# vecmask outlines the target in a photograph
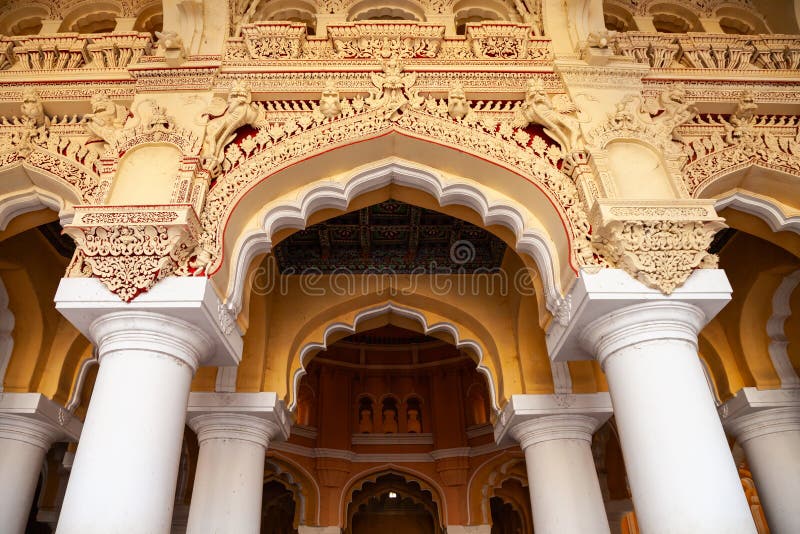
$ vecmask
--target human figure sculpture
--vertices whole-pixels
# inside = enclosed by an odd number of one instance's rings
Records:
[[[580,148],[580,136],[579,121],[573,114],[577,112],[576,106],[572,103],[562,104],[556,104],[545,91],[543,81],[537,78],[528,80],[525,100],[515,114],[513,125],[517,127],[525,127],[532,123],[541,124],[544,128],[544,132],[559,144],[564,152],[568,153]]]
[[[455,119],[463,119],[470,111],[469,103],[466,98],[466,94],[461,83],[457,81],[451,88],[448,94],[448,112],[451,117]]]
[[[226,101],[220,98],[213,99],[204,115],[209,119],[206,126],[203,150],[204,162],[208,168],[216,169],[222,160],[225,147],[236,138],[236,130],[245,125],[250,125],[256,127],[264,120],[264,111],[252,103],[250,88],[238,81],[231,88]]]
[[[421,433],[422,431],[419,411],[414,408],[409,408],[407,412],[407,431],[410,433]]]
[[[124,106],[113,103],[105,93],[97,93],[92,96],[91,101],[92,113],[85,115],[85,127],[91,136],[86,142],[87,145],[94,144],[110,144],[114,142],[117,134],[124,126],[128,116],[128,111]]]
[[[393,409],[387,409],[383,411],[383,433],[397,433],[398,429],[397,412]]]
[[[368,408],[364,407],[360,410],[359,427],[359,433],[373,433],[373,428],[372,411]]]

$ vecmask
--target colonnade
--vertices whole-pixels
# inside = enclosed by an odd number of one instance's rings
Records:
[[[514,395],[499,415],[494,431],[497,441],[518,440],[525,454],[536,534],[610,533],[591,448],[592,433],[614,413],[639,524],[645,534],[678,533],[750,534],[756,532],[722,425],[744,446],[773,534],[800,532],[800,515],[795,500],[800,491],[800,396],[797,390],[758,391],[746,388],[717,411],[697,351],[697,333],[729,301],[731,289],[722,270],[699,270],[669,297],[647,288],[621,271],[607,269],[595,274],[582,273],[568,298],[567,321],[554,321],[547,333],[548,350],[555,361],[596,358],[607,375],[609,394]],[[184,423],[195,429],[201,445],[187,532],[259,532],[264,453],[272,440],[287,438],[291,422],[275,393],[190,394],[191,377],[200,365],[236,365],[241,353],[241,337],[204,278],[167,279],[129,304],[122,303],[91,279],[63,279],[56,296],[56,307],[98,347],[100,367],[85,422],[63,421],[55,404],[33,393],[24,409],[14,405],[23,393],[0,396],[0,524],[22,533],[45,452],[55,439],[80,439],[57,530],[58,534],[169,532]]]

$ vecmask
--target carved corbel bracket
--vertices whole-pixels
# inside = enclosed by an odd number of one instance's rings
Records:
[[[111,291],[127,302],[151,288],[160,280],[173,274],[190,274],[189,262],[196,247],[201,228],[193,208],[188,205],[164,205],[158,206],[77,206],[72,223],[65,226],[64,232],[75,240],[77,248],[66,274],[67,277],[96,277]]]
[[[717,268],[718,256],[707,252],[716,232],[725,227],[723,220],[715,213],[713,200],[701,199],[684,199],[672,201],[630,201],[599,199],[595,204],[590,215],[593,229],[593,242],[597,253],[605,259],[612,267],[621,269],[648,286],[669,294],[684,283],[695,268]]]

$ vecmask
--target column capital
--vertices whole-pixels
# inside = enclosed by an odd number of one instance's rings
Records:
[[[100,358],[115,350],[141,348],[170,355],[195,368],[199,365],[226,366],[237,365],[241,358],[242,340],[233,316],[218,298],[208,277],[167,277],[149,291],[130,302],[123,302],[95,278],[62,278],[55,296],[56,307],[74,326],[99,347]]]
[[[759,390],[753,387],[747,387],[742,389],[733,397],[719,407],[719,412],[725,429],[743,443],[751,439],[779,432],[794,431],[800,431],[800,389],[789,389]]]
[[[648,287],[619,269],[603,269],[593,274],[583,270],[563,302],[556,319],[549,326],[546,335],[548,353],[553,361],[589,360],[597,357],[601,362],[611,353],[633,343],[666,338],[673,339],[677,338],[696,343],[697,332],[729,302],[732,290],[724,271],[716,269],[701,269],[694,272],[683,285],[669,295]]]
[[[24,442],[41,448],[47,451],[54,441],[78,441],[83,424],[68,411],[43,395],[38,393],[0,393],[0,439],[7,439]]]
[[[205,441],[216,439],[230,439],[248,441],[267,447],[270,441],[288,439],[291,423],[289,414],[284,405],[275,392],[249,393],[198,393],[190,393],[187,417],[188,424],[197,434],[198,440],[201,444]]]
[[[502,411],[495,426],[495,439],[497,443],[507,443],[512,439],[520,443],[523,449],[538,442],[559,439],[579,439],[591,441],[593,433],[610,417],[613,411],[609,394],[603,392],[591,394],[563,394],[549,395],[545,394],[513,395]]]

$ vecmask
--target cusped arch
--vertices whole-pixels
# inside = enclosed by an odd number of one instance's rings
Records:
[[[367,483],[374,482],[381,477],[387,475],[395,475],[403,478],[408,481],[417,483],[422,490],[430,493],[433,501],[439,509],[441,523],[447,524],[448,517],[447,502],[443,488],[434,480],[428,476],[412,468],[391,463],[360,472],[349,479],[343,486],[343,490],[340,495],[339,512],[340,525],[344,525],[347,515],[347,507],[354,493],[364,487]]]
[[[536,265],[544,298],[542,303],[552,312],[556,309],[561,299],[561,289],[567,271],[573,273],[570,254],[570,239],[563,221],[551,204],[545,216],[550,216],[549,227],[540,223],[541,214],[535,214],[523,203],[497,192],[474,180],[446,176],[431,168],[395,156],[368,165],[335,179],[320,180],[299,188],[269,204],[254,214],[250,224],[257,228],[242,233],[237,242],[228,272],[223,267],[218,276],[228,277],[226,299],[229,307],[237,313],[242,309],[249,269],[256,257],[272,250],[281,232],[306,228],[313,214],[327,209],[346,210],[352,201],[364,194],[395,186],[418,190],[431,196],[441,207],[454,206],[466,207],[478,215],[485,226],[499,226],[509,229],[516,243],[511,243],[517,252],[532,260]]]
[[[298,390],[301,378],[306,374],[306,366],[316,354],[343,337],[375,326],[373,320],[382,318],[391,323],[391,315],[407,320],[401,326],[412,327],[415,323],[421,333],[446,339],[459,349],[465,349],[475,358],[478,371],[486,377],[489,387],[491,406],[495,413],[499,412],[499,400],[502,389],[503,373],[499,355],[491,353],[493,344],[482,339],[479,334],[456,320],[448,320],[437,313],[404,303],[402,295],[395,295],[393,299],[381,303],[362,306],[350,312],[343,317],[338,310],[324,312],[307,322],[314,326],[298,340],[293,348],[288,373],[290,380],[290,395],[289,410],[295,410]],[[456,316],[464,314],[455,307],[448,303],[448,312]]]
[[[83,194],[79,188],[53,173],[40,168],[24,160],[0,166],[0,230],[4,230],[13,219],[23,214],[45,208],[57,212],[63,224],[71,218],[71,207],[83,203]]]

